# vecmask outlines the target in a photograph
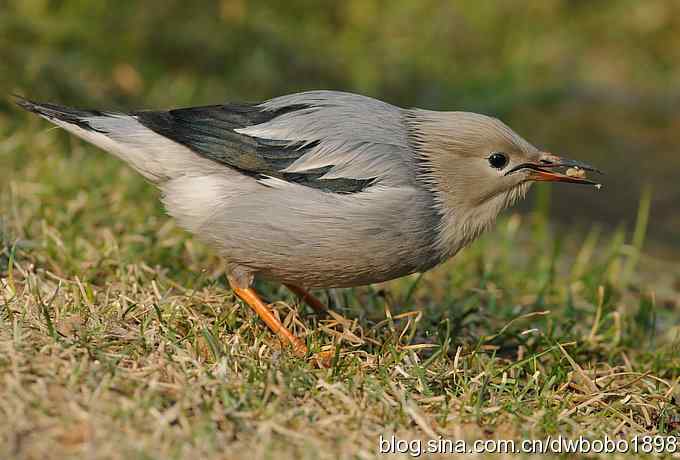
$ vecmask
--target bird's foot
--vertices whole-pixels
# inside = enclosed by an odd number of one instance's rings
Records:
[[[321,368],[329,368],[331,367],[334,355],[334,350],[326,350],[324,351],[320,351],[311,355],[309,359],[316,367]]]
[[[246,288],[242,288],[233,283],[229,280],[233,290],[236,295],[253,309],[258,315],[279,338],[285,345],[289,345],[294,355],[300,358],[306,358],[318,367],[323,368],[330,367],[334,354],[333,350],[321,351],[310,355],[307,347],[303,340],[296,336],[288,329],[262,300],[254,289],[250,287]]]

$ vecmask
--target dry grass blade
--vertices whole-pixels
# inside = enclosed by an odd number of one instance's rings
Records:
[[[567,359],[574,370],[580,378],[583,383],[588,389],[592,394],[599,392],[599,389],[595,382],[585,373],[581,367],[568,353],[561,344],[558,344],[559,348]]]

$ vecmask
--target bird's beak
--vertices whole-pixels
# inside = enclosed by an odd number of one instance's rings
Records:
[[[538,161],[524,163],[516,166],[505,173],[506,176],[522,170],[528,170],[527,180],[538,181],[564,182],[593,185],[600,189],[601,185],[586,178],[586,172],[594,172],[600,174],[604,174],[600,170],[590,165],[583,162],[563,158],[551,153],[541,152]]]

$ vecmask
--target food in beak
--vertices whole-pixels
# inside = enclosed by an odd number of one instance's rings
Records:
[[[586,176],[586,171],[578,167],[571,167],[573,168],[569,168],[565,171],[566,175],[570,177],[574,177],[584,179]]]

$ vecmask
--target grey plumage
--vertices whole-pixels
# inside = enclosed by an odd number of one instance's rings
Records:
[[[288,172],[303,172],[331,166],[330,170],[322,176],[322,180],[339,178],[374,179],[385,185],[399,185],[412,183],[414,158],[410,151],[402,110],[378,100],[353,94],[327,91],[315,91],[280,97],[264,103],[260,106],[268,112],[281,110],[288,106],[304,106],[305,108],[286,113],[267,122],[236,130],[252,137],[304,143],[316,142],[315,147],[284,170]]]
[[[372,98],[334,91],[313,91],[275,98],[261,104],[231,104],[166,111],[133,112],[128,114],[80,110],[20,100],[20,105],[123,159],[161,189],[166,209],[184,227],[218,249],[228,262],[233,278],[246,287],[255,275],[308,287],[344,287],[378,282],[429,269],[455,254],[483,231],[503,208],[524,195],[532,177],[521,166],[521,162],[538,163],[543,154],[497,119],[464,112],[439,112],[399,108]],[[489,154],[498,151],[509,156],[510,165],[520,165],[518,174],[506,175],[488,165]]]

